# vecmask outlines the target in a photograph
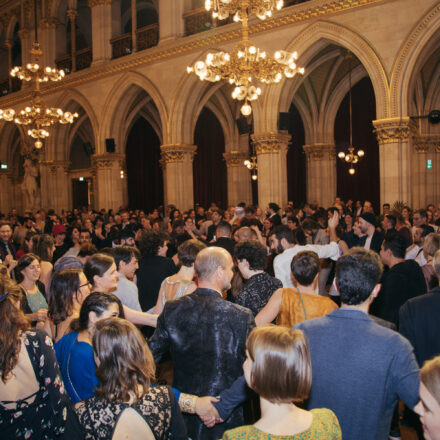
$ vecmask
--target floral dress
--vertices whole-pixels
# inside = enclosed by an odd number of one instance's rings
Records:
[[[56,359],[51,339],[43,331],[37,330],[23,332],[21,336],[24,341],[35,375],[39,384],[39,391],[19,401],[0,401],[0,438],[5,439],[41,439],[45,440],[61,438],[64,434],[67,415],[67,409],[69,402],[60,373]],[[33,396],[33,401],[28,403]]]

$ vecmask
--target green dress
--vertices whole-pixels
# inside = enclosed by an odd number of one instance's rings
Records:
[[[324,408],[311,410],[313,417],[312,425],[306,430],[300,433],[293,435],[273,435],[262,431],[252,425],[243,426],[241,427],[226,431],[221,440],[341,440],[342,438],[341,430],[336,416],[331,410]]]

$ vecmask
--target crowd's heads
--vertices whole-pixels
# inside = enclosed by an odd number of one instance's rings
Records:
[[[284,251],[283,243],[285,245],[293,244],[293,236],[292,232],[289,227],[284,225],[280,225],[275,227],[270,233],[269,242],[271,250],[279,254]]]
[[[33,252],[41,258],[41,260],[50,262],[52,259],[55,246],[54,243],[54,239],[51,235],[47,234],[41,234],[43,235],[32,237],[36,240],[33,241]]]
[[[248,356],[243,367],[246,380],[249,386],[263,398],[273,403],[288,403],[302,401],[308,397],[312,379],[312,374],[309,348],[305,337],[302,331],[279,326],[268,325],[254,328],[247,339],[246,347]]]
[[[392,257],[396,258],[401,259],[405,258],[405,256],[407,245],[406,239],[400,234],[396,232],[391,233],[387,233],[384,238],[382,245],[381,253],[380,253],[382,260],[387,265]]]
[[[375,228],[376,226],[376,219],[375,215],[371,212],[367,211],[369,212],[365,212],[360,215],[360,219],[362,232],[366,233],[368,228],[372,227]]]
[[[134,394],[136,403],[144,395],[155,375],[155,363],[150,350],[144,338],[136,327],[128,321],[114,317],[100,320],[96,323],[92,343],[98,362],[98,366],[96,370],[96,376],[99,380],[99,384],[96,390],[96,395],[100,398],[111,402],[128,401],[132,399]]]
[[[267,263],[267,250],[265,246],[256,240],[249,240],[236,244],[234,250],[234,256],[238,261],[245,260],[249,263],[249,269],[253,271],[260,270],[265,270]]]
[[[5,221],[1,221],[0,224],[0,239],[4,242],[6,243],[11,239],[12,235],[12,228],[10,223]]]
[[[277,213],[280,209],[279,205],[273,202],[269,203],[268,206],[269,210],[273,212],[273,213]]]
[[[178,258],[181,264],[186,267],[191,267],[194,263],[196,258],[200,251],[206,248],[206,245],[200,241],[195,239],[191,239],[184,242],[178,248]]]
[[[423,250],[425,256],[429,258],[434,256],[436,252],[440,249],[440,234],[438,233],[431,233],[426,236],[426,237],[424,241]]]
[[[218,247],[208,247],[199,252],[196,258],[194,265],[195,273],[199,281],[224,281],[225,286],[222,287],[222,290],[230,287],[230,283],[232,276],[229,272],[233,265],[231,255],[225,250]]]
[[[139,238],[138,246],[142,256],[147,257],[157,256],[160,252],[160,248],[166,247],[166,243],[169,239],[169,235],[165,233],[160,231],[151,230],[153,231],[143,231]]]
[[[293,277],[296,282],[303,286],[308,286],[312,285],[316,278],[319,272],[320,264],[318,255],[314,252],[310,251],[303,251],[296,254],[293,258],[291,264],[291,272]]]
[[[36,255],[32,253],[29,253],[22,256],[19,260],[15,269],[16,279],[17,282],[20,283],[23,281],[26,275],[34,275],[36,281],[40,274],[40,263],[41,259]]]
[[[111,269],[113,265],[116,266],[113,257],[109,255],[102,253],[98,253],[91,256],[87,261],[84,267],[84,273],[88,281],[94,286],[95,286],[99,278],[103,278],[107,271]]]
[[[342,303],[348,305],[358,305],[364,302],[368,299],[379,282],[383,272],[383,265],[378,254],[372,251],[358,247],[354,247],[340,257],[336,263],[336,286],[340,294]]]

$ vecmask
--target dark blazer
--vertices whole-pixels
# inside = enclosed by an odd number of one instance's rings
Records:
[[[226,250],[230,253],[233,258],[234,254],[234,248],[236,243],[233,239],[226,237],[220,237],[214,242],[209,244],[210,248],[212,246],[220,247]]]
[[[229,387],[242,373],[242,367],[245,357],[245,345],[248,334],[255,325],[254,319],[250,310],[223,300],[219,293],[213,290],[199,288],[194,293],[166,303],[163,312],[158,318],[157,327],[150,341],[150,347],[156,362],[160,361],[163,355],[170,349],[174,364],[174,373],[173,386],[182,392],[203,396],[216,396],[224,389]],[[243,424],[242,410],[238,408],[225,423],[220,424],[211,429],[206,428],[196,415],[185,416],[189,437],[193,439],[219,439],[225,430]]]
[[[382,233],[376,230],[373,234],[372,239],[370,245],[370,249],[378,253],[380,253],[381,247],[384,237]],[[364,247],[367,237],[368,236],[364,236],[359,239],[359,244],[358,242],[357,246]]]
[[[436,287],[427,294],[411,299],[404,304],[400,309],[399,332],[410,341],[414,348],[416,357],[421,368],[425,361],[435,356],[440,355],[440,292],[440,287]]]
[[[388,440],[392,416],[399,397],[412,409],[419,400],[419,370],[410,343],[399,334],[376,323],[363,311],[340,308],[321,318],[304,321],[294,327],[305,331],[310,348],[312,371],[312,385],[307,405],[308,409],[319,408],[328,408],[335,412],[341,426],[343,439],[351,440]]]

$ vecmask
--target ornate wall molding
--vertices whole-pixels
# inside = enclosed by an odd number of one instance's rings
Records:
[[[92,155],[92,165],[98,169],[109,169],[114,167],[115,165],[122,169],[126,168],[125,167],[125,156],[122,154],[110,153],[99,155]]]
[[[257,155],[273,153],[279,153],[283,147],[287,151],[289,143],[291,139],[291,135],[289,134],[271,132],[269,133],[264,133],[254,134],[250,136],[254,144]]]
[[[88,0],[88,5],[91,9],[92,8],[99,5],[111,4],[111,0]]]
[[[70,164],[72,163],[69,161],[58,161],[52,160],[44,161],[46,160],[42,160],[40,161],[39,162],[40,166],[47,167],[48,171],[52,174],[56,174],[58,170],[58,169],[62,168],[63,172],[68,175]]]
[[[161,146],[161,159],[162,163],[166,165],[170,163],[183,162],[186,156],[192,161],[194,158],[195,153],[196,155],[197,146],[189,144],[182,144],[169,144]]]
[[[331,143],[313,143],[315,144],[304,145],[303,147],[304,153],[305,151],[307,161],[320,161],[324,159],[333,160],[336,158],[335,145]]]
[[[412,138],[415,151],[418,153],[434,152],[440,152],[440,134],[433,134],[429,135],[416,135]]]
[[[378,120],[373,121],[373,126],[375,127],[374,132],[376,135],[379,144],[395,143],[400,142],[407,142],[412,133],[415,131],[415,123],[408,117],[396,118],[390,118]]]
[[[244,152],[234,151],[230,151],[232,152],[227,152],[223,153],[223,157],[226,162],[227,167],[233,167],[242,166],[244,161],[244,160],[248,159],[249,155],[248,153]]]

